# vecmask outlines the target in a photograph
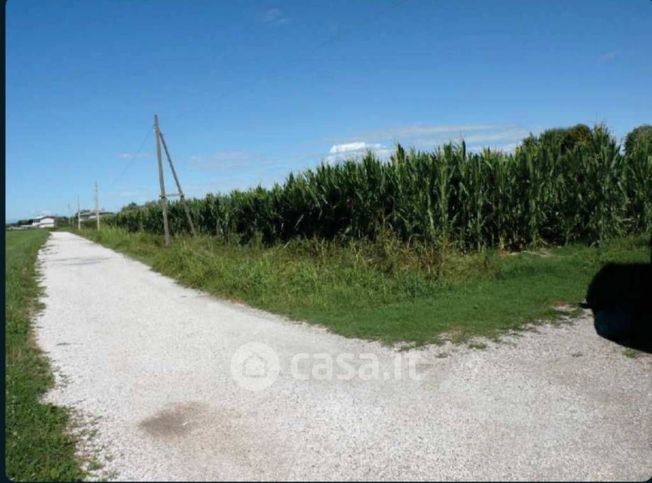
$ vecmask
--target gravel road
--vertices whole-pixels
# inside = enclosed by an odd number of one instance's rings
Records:
[[[446,345],[401,352],[373,343],[340,337],[317,327],[292,322],[183,287],[142,264],[72,234],[54,231],[39,256],[45,307],[36,321],[38,343],[49,356],[57,373],[57,385],[46,398],[94,421],[93,446],[102,448],[103,476],[131,480],[296,479],[394,480],[399,479],[470,480],[644,480],[652,476],[652,356],[644,354],[634,358],[624,356],[623,348],[597,337],[588,316],[557,327],[544,325],[480,349]]]

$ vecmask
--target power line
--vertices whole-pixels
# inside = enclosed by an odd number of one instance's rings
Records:
[[[259,82],[267,80],[272,76],[281,71],[287,71],[289,66],[295,66],[298,62],[307,60],[313,58],[315,53],[321,49],[340,40],[348,35],[354,34],[359,31],[361,25],[370,26],[384,15],[400,6],[408,0],[396,0],[372,16],[368,17],[366,22],[357,23],[356,25],[336,32],[293,58],[289,58],[287,62],[281,63],[261,75],[252,75],[247,79],[240,79],[235,89],[231,89],[225,90],[222,94],[215,98],[215,102],[223,99],[227,96],[232,96],[235,90],[246,88],[250,90]],[[283,166],[285,162],[278,163],[274,162],[269,166]],[[225,58],[225,52],[222,52],[222,58]],[[321,152],[318,156],[323,155]]]
[[[285,62],[278,64],[263,75],[250,76],[245,82],[240,81],[236,86],[241,89],[248,84],[250,89],[259,82],[266,80],[282,71],[286,72],[290,66],[295,66],[300,62],[313,58],[316,52],[331,44],[332,44],[353,33],[360,31],[360,25],[371,25],[382,16],[406,2],[408,0],[396,0],[380,11],[375,15],[368,17],[366,21],[336,32],[298,55]],[[133,165],[138,158],[147,140],[152,133],[148,128],[136,153],[132,155],[116,178],[106,188],[111,190],[115,185],[126,173]],[[232,96],[234,89],[230,89],[223,92],[216,100],[220,100],[227,96]],[[227,52],[233,51],[233,48],[222,52],[221,57],[226,57]]]
[[[151,130],[148,129],[136,153],[129,159],[124,167],[117,177],[108,185],[108,189],[114,188],[114,186],[124,175],[132,166],[137,159],[142,150],[145,145],[145,143],[151,134]]]

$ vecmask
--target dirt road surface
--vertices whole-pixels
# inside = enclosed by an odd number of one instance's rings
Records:
[[[47,398],[93,420],[94,445],[101,448],[102,473],[112,478],[133,480],[299,479],[572,480],[648,479],[652,474],[652,357],[646,354],[633,358],[624,356],[623,349],[596,336],[589,317],[558,327],[546,325],[479,350],[447,345],[402,353],[375,343],[340,337],[317,327],[292,322],[184,288],[135,261],[69,233],[54,232],[39,256],[45,307],[36,321],[38,343],[51,359],[57,375],[57,386]]]

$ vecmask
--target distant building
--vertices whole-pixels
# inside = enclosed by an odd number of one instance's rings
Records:
[[[86,221],[90,219],[91,211],[89,210],[84,209],[84,210],[79,211],[77,215],[82,222]]]
[[[55,228],[59,224],[65,223],[66,219],[55,215],[44,215],[30,219],[21,219],[12,223],[6,224],[6,229],[17,230],[40,228]]]
[[[95,211],[87,210],[81,210],[79,213],[79,218],[82,222],[96,220],[96,215]],[[108,211],[100,210],[99,213],[100,219],[110,215],[112,215],[115,213]]]
[[[54,228],[56,224],[56,219],[54,216],[46,215],[42,216],[32,219],[31,227],[42,228]]]

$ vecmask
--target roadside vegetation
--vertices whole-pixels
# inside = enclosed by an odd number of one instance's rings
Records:
[[[41,398],[53,383],[53,376],[47,360],[37,347],[33,337],[32,321],[37,310],[39,290],[35,267],[37,252],[47,238],[48,232],[43,230],[6,231],[5,324],[6,382],[5,391],[5,458],[6,476],[12,480],[25,481],[80,480],[84,475],[75,456],[74,439],[67,433],[68,415],[63,408],[41,402]]]
[[[636,128],[626,138],[623,149],[605,126],[578,125],[565,129],[552,129],[525,139],[512,154],[487,149],[477,153],[468,152],[464,143],[443,145],[432,152],[406,151],[400,145],[387,161],[371,155],[290,175],[283,184],[188,201],[200,236],[191,239],[182,205],[177,201],[169,204],[170,226],[175,239],[171,247],[164,248],[161,204],[154,202],[141,206],[130,204],[113,217],[100,233],[85,227],[83,235],[135,257],[190,286],[300,320],[319,323],[343,335],[384,341],[422,344],[449,338],[458,341],[476,335],[492,335],[531,321],[559,317],[562,304],[574,311],[584,298],[589,281],[605,262],[647,262],[646,234],[652,230],[652,130],[649,125]]]
[[[584,299],[588,283],[599,268],[607,261],[644,262],[650,258],[646,237],[636,237],[609,241],[594,247],[579,245],[512,252],[490,249],[464,253],[453,251],[444,254],[426,245],[408,245],[390,237],[370,241],[351,241],[344,244],[317,239],[301,240],[267,246],[261,243],[239,244],[204,235],[194,238],[184,235],[178,236],[170,247],[163,247],[163,236],[146,233],[130,233],[123,229],[108,227],[99,231],[84,229],[81,234],[104,245],[143,261],[157,271],[191,287],[202,289],[215,295],[287,316],[291,319],[318,323],[341,335],[379,341],[390,344],[402,342],[417,345],[448,339],[458,342],[475,335],[494,336],[507,329],[516,329],[528,322],[555,318],[577,310],[577,304]]]
[[[652,135],[642,126],[628,135],[624,151],[605,126],[578,125],[568,129],[553,129],[525,139],[513,154],[496,151],[469,152],[464,144],[447,144],[430,152],[406,151],[399,145],[389,160],[376,159],[371,153],[362,159],[333,164],[323,163],[314,169],[290,175],[285,182],[266,189],[262,187],[188,201],[199,232],[246,244],[258,239],[267,245],[303,238],[341,241],[356,240],[375,240],[389,233],[403,243],[422,242],[439,249],[476,250],[485,248],[520,249],[533,246],[562,245],[578,242],[592,244],[605,240],[652,230]],[[161,205],[153,202],[143,206],[130,205],[115,216],[112,223],[127,230],[163,234]],[[182,206],[177,200],[169,205],[171,231],[176,234],[187,233],[189,229]]]

